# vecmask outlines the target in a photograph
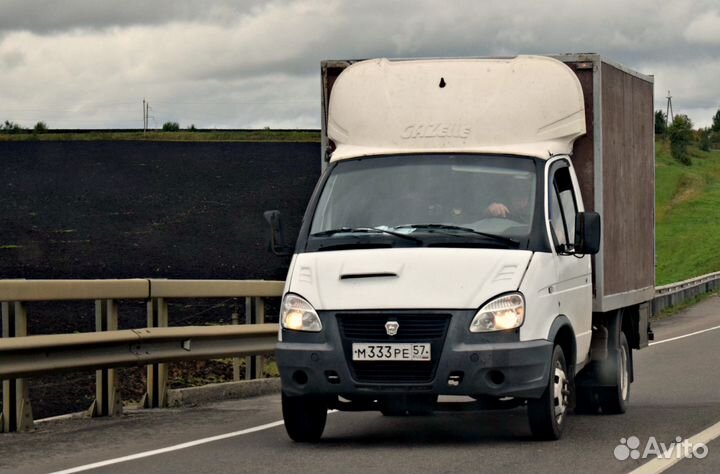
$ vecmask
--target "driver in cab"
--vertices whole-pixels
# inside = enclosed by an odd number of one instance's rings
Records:
[[[513,178],[508,179],[503,193],[506,197],[497,200],[489,204],[485,211],[486,216],[489,217],[509,219],[518,222],[526,222],[529,217],[530,211],[529,207],[530,199],[529,193],[530,187],[525,179]]]

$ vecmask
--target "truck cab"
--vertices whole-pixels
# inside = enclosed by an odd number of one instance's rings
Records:
[[[352,64],[336,79],[327,114],[328,136],[335,148],[307,208],[291,262],[282,303],[276,355],[282,381],[283,412],[288,433],[295,441],[318,441],[325,426],[327,410],[377,410],[388,416],[427,413],[443,408],[445,396],[465,397],[466,404],[479,409],[526,405],[532,434],[541,439],[559,439],[571,407],[615,413],[624,411],[633,374],[629,339],[638,340],[637,320],[632,334],[624,334],[619,317],[594,311],[593,256],[602,248],[600,214],[586,209],[572,158],[574,141],[587,132],[583,90],[573,70],[554,58],[526,56],[507,59],[365,61]]]

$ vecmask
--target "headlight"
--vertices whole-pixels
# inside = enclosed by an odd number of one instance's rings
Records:
[[[282,306],[281,321],[282,327],[286,329],[298,331],[317,332],[321,331],[322,325],[319,316],[315,310],[306,300],[295,294],[286,294],[283,300]]]
[[[510,329],[519,327],[524,322],[525,306],[523,295],[519,293],[512,293],[495,298],[480,308],[473,319],[470,328],[470,332],[484,332]]]

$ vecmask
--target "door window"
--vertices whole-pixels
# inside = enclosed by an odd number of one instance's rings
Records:
[[[559,251],[564,252],[570,251],[575,239],[575,223],[577,212],[577,205],[569,169],[566,165],[555,169],[553,173],[549,191],[550,214],[549,218],[555,244]]]

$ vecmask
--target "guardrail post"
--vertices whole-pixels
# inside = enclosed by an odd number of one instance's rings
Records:
[[[96,397],[89,410],[91,416],[95,417],[104,416],[117,416],[122,414],[122,402],[117,384],[117,376],[116,369],[101,369],[96,371]],[[101,299],[95,301],[96,331],[114,331],[118,329],[118,316],[117,305],[115,301],[111,299]]]
[[[259,324],[264,323],[265,317],[264,299],[261,297],[246,297],[245,314],[245,324]],[[264,359],[260,356],[248,356],[246,360],[245,379],[254,379],[262,377],[263,371]]]
[[[245,324],[254,324],[253,301],[253,297],[245,297]],[[245,379],[249,380],[253,378],[256,359],[254,356],[249,356],[245,358]]]
[[[264,298],[260,297],[255,297],[255,324],[265,324],[265,303]],[[264,373],[265,357],[263,356],[256,357],[255,374],[254,378],[263,378]]]
[[[241,357],[232,357],[233,371],[233,381],[241,381],[240,372],[240,365]],[[231,324],[235,325],[239,325],[239,314],[236,307],[231,315]]]
[[[147,373],[146,380],[146,392],[143,398],[142,405],[146,408],[159,408],[166,407],[167,403],[167,391],[168,369],[167,364],[163,363],[154,363],[146,366]],[[148,327],[168,327],[168,310],[167,301],[161,297],[156,297],[149,300],[147,304],[147,323]]]
[[[28,431],[34,427],[32,412],[27,383],[24,379],[10,379],[2,381],[2,413],[0,417],[0,432]],[[23,302],[2,302],[2,333],[4,338],[27,336],[27,314]]]

